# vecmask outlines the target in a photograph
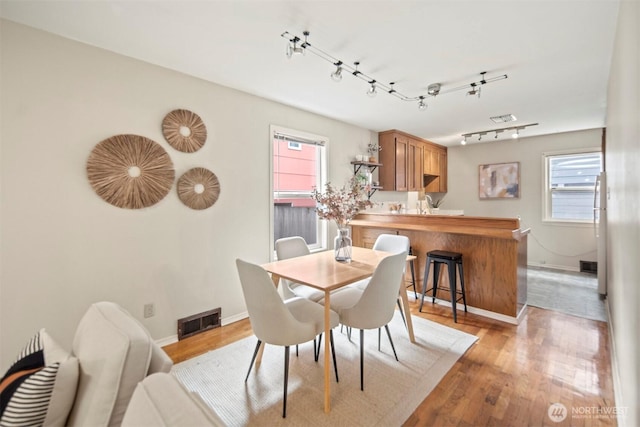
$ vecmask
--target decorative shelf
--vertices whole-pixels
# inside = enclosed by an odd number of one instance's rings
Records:
[[[362,166],[366,166],[370,168],[372,173],[378,167],[383,165],[380,163],[373,162],[357,161],[350,161],[354,169],[354,175],[356,175]],[[371,186],[370,190],[367,194],[368,200],[377,190],[381,190],[384,188],[380,186]]]

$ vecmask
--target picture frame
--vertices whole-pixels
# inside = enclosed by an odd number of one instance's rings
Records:
[[[479,196],[479,200],[504,199],[511,199],[520,198],[520,162],[511,162],[507,163],[500,163],[479,165],[478,170]]]

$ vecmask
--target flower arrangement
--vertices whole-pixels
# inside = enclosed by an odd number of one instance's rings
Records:
[[[337,223],[338,228],[345,228],[349,222],[362,210],[373,205],[367,198],[368,186],[362,186],[354,176],[349,181],[349,182],[339,189],[334,187],[328,182],[325,187],[325,192],[322,193],[315,187],[311,196],[317,203],[316,211],[320,219],[333,220]]]

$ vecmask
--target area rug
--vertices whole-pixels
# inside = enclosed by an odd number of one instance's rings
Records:
[[[597,289],[597,277],[592,274],[528,267],[527,272],[527,305],[557,311],[583,318],[607,322],[607,317],[604,300],[599,295]]]
[[[412,317],[416,342],[411,344],[398,311],[389,325],[399,360],[395,360],[390,344],[383,329],[380,352],[378,349],[378,330],[365,331],[365,368],[364,391],[360,391],[359,348],[359,332],[354,329],[351,340],[339,328],[333,329],[340,381],[336,383],[332,367],[331,374],[331,413],[324,413],[324,385],[323,352],[318,362],[314,362],[312,341],[299,346],[299,356],[295,357],[295,347],[291,349],[286,420],[282,418],[284,348],[276,346],[266,346],[261,364],[252,371],[246,384],[244,380],[256,342],[255,337],[250,337],[173,366],[172,372],[189,390],[197,392],[220,416],[229,426],[399,426],[407,419],[456,362],[477,339],[477,337],[418,317]]]

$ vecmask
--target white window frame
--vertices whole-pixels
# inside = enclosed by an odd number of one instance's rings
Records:
[[[602,153],[601,147],[589,147],[582,148],[545,152],[542,153],[543,186],[542,191],[542,223],[562,225],[589,226],[593,226],[593,219],[587,219],[583,220],[577,219],[560,219],[552,217],[552,192],[550,188],[550,158],[558,156],[579,154]]]
[[[273,142],[277,134],[281,134],[288,135],[303,140],[316,141],[320,141],[324,142],[324,149],[320,150],[320,165],[319,169],[320,175],[318,179],[318,188],[322,188],[326,185],[328,172],[327,165],[327,152],[329,145],[329,139],[324,136],[314,134],[307,132],[275,125],[270,125],[269,140],[269,180],[270,186],[269,223],[270,233],[269,237],[270,247],[273,259],[275,259],[274,236],[274,186],[273,177],[274,173],[273,162]],[[327,242],[328,228],[325,220],[318,219],[316,227],[318,239],[318,243],[309,245],[310,252],[317,252],[326,250],[328,247]]]

